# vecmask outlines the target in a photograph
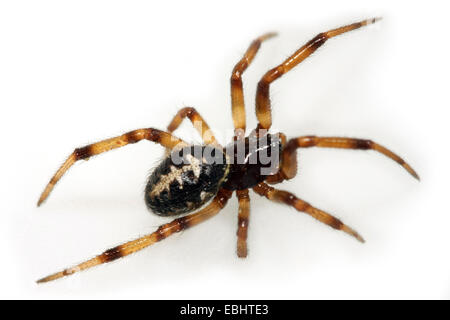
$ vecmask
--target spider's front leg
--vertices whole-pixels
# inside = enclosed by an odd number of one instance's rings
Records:
[[[415,178],[418,180],[420,179],[418,175],[410,165],[398,155],[386,148],[370,140],[353,138],[337,137],[326,137],[304,136],[289,140],[283,149],[281,159],[281,169],[276,175],[268,177],[267,182],[272,183],[277,183],[287,179],[291,179],[296,175],[297,169],[297,149],[300,148],[316,147],[331,148],[337,148],[361,150],[374,150],[386,156],[399,164]]]
[[[244,138],[246,127],[246,118],[244,98],[242,76],[244,72],[252,62],[260,47],[262,42],[270,38],[274,37],[277,33],[268,33],[259,37],[252,42],[242,58],[235,66],[230,79],[231,91],[232,115],[235,131],[235,136],[240,139]]]
[[[209,205],[196,213],[181,217],[161,226],[154,232],[150,234],[115,247],[105,251],[101,254],[91,259],[72,267],[43,278],[36,282],[41,283],[55,280],[89,268],[116,260],[143,249],[151,245],[168,237],[173,234],[194,226],[210,218],[218,213],[226,204],[231,195],[230,191],[221,189]]]
[[[323,211],[312,206],[308,203],[298,198],[293,194],[289,192],[275,189],[276,188],[271,187],[264,183],[260,183],[252,189],[257,193],[262,196],[264,196],[270,200],[283,203],[293,207],[300,212],[304,212],[323,223],[324,223],[335,229],[340,230],[354,237],[361,242],[365,242],[363,238],[354,230],[346,225],[341,221],[333,216]]]
[[[372,18],[321,33],[312,39],[290,56],[283,63],[267,72],[258,83],[256,98],[256,114],[258,121],[258,129],[267,129],[271,128],[272,122],[270,96],[270,84],[288,72],[312,54],[329,39],[364,26],[374,23],[381,18]]]
[[[183,146],[187,144],[184,141],[166,132],[151,128],[147,128],[145,129],[140,129],[129,132],[117,137],[108,139],[76,149],[72,153],[54,175],[49,182],[40,197],[37,204],[39,206],[44,202],[49,195],[55,185],[69,168],[77,161],[90,158],[91,157],[108,151],[144,140],[152,141],[161,145],[167,148],[172,149],[178,146]]]

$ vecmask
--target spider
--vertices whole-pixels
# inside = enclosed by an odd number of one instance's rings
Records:
[[[50,180],[40,197],[37,206],[41,205],[49,195],[55,185],[68,169],[76,162],[108,151],[144,140],[148,140],[159,144],[166,148],[166,157],[152,173],[145,189],[145,200],[147,207],[157,215],[166,216],[184,215],[162,225],[154,232],[110,249],[93,258],[72,267],[40,279],[38,283],[48,282],[101,264],[113,261],[143,249],[176,233],[194,226],[214,216],[223,209],[235,191],[239,203],[237,241],[237,256],[244,259],[247,255],[247,238],[250,208],[249,188],[252,188],[255,193],[273,201],[283,203],[309,215],[333,228],[344,232],[364,243],[363,238],[354,230],[335,217],[315,207],[291,193],[273,188],[267,184],[275,184],[294,178],[297,172],[297,149],[313,147],[373,150],[381,153],[398,163],[414,177],[419,180],[417,173],[400,157],[388,149],[370,140],[354,138],[336,137],[303,136],[287,140],[283,133],[273,134],[268,133],[272,123],[271,106],[269,91],[271,83],[278,79],[312,54],[329,39],[345,33],[376,22],[381,18],[373,18],[344,26],[321,33],[301,47],[281,64],[265,73],[258,83],[256,97],[256,113],[258,125],[249,135],[245,137],[246,123],[242,75],[254,58],[262,43],[276,34],[270,33],[261,36],[253,41],[241,60],[234,67],[231,77],[231,93],[232,115],[234,127],[234,139],[226,148],[220,147],[206,122],[193,107],[185,107],[177,113],[165,131],[152,128],[138,129],[122,135],[75,149]],[[185,118],[189,119],[201,135],[204,145],[190,145],[172,134]],[[275,156],[277,163],[275,169],[262,161],[263,151]],[[237,149],[243,150],[243,161],[239,161]],[[213,157],[214,161],[205,160],[206,153]],[[198,151],[204,156],[198,157],[194,154]],[[176,155],[184,161],[176,162]]]

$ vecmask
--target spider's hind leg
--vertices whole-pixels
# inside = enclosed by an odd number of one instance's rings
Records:
[[[75,266],[53,274],[36,281],[42,283],[55,280],[89,268],[116,260],[143,249],[168,237],[173,234],[194,226],[217,214],[226,204],[231,195],[231,191],[221,189],[210,204],[198,212],[178,218],[161,226],[154,232],[137,239],[128,242],[105,251],[101,254],[91,259],[81,263]]]
[[[308,203],[298,198],[293,194],[289,192],[275,189],[276,188],[271,187],[264,183],[260,183],[252,189],[258,194],[265,197],[270,200],[283,203],[293,207],[300,212],[304,212],[323,223],[324,223],[335,229],[340,230],[354,237],[361,242],[365,242],[363,238],[355,231],[351,228],[346,225],[341,221],[333,216],[323,211],[312,206]]]

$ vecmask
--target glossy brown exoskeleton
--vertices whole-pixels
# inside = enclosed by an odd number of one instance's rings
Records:
[[[145,192],[145,200],[148,207],[158,215],[174,215],[189,213],[161,226],[154,232],[110,249],[91,259],[72,267],[38,280],[39,283],[57,279],[97,265],[115,260],[140,250],[166,238],[175,233],[196,225],[217,214],[226,204],[234,191],[237,196],[239,204],[237,242],[237,256],[247,257],[247,236],[250,210],[249,189],[270,200],[283,203],[311,216],[335,229],[340,230],[363,242],[363,238],[354,230],[335,217],[311,205],[289,192],[276,189],[265,183],[276,184],[292,178],[297,174],[297,149],[312,147],[338,148],[376,151],[397,162],[414,177],[419,179],[417,173],[400,157],[388,149],[370,140],[356,138],[303,136],[286,140],[283,134],[268,134],[272,124],[270,96],[270,85],[313,53],[329,39],[344,33],[375,22],[379,19],[375,18],[351,24],[319,34],[301,47],[281,64],[267,72],[258,83],[255,103],[258,126],[249,136],[245,138],[246,122],[242,80],[242,75],[254,58],[263,41],[274,36],[274,33],[268,33],[254,40],[242,58],[234,67],[231,77],[231,94],[232,114],[235,131],[234,142],[224,148],[217,142],[208,125],[193,107],[181,108],[169,125],[166,132],[152,128],[134,130],[123,135],[79,148],[74,151],[51,179],[38,201],[38,206],[47,198],[54,186],[68,169],[78,160],[86,159],[104,152],[143,140],[147,140],[160,144],[168,150],[169,154],[151,174]],[[204,146],[192,146],[172,134],[186,117],[190,119],[203,138]]]
[[[281,141],[277,135],[266,134],[262,137],[251,136],[242,140],[238,139],[222,150],[217,147],[196,145],[185,147],[171,152],[150,175],[145,191],[145,201],[149,209],[156,214],[165,216],[170,215],[177,215],[194,211],[202,206],[214,197],[220,188],[232,191],[248,189],[253,187],[278,171],[279,167],[279,159],[281,152]]]

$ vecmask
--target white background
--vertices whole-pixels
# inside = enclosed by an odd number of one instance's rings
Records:
[[[272,1],[169,1],[159,4],[142,1],[2,1],[0,8],[0,92],[2,149],[0,227],[2,249],[0,269],[0,298],[234,298],[314,299],[321,298],[450,298],[450,213],[448,209],[449,154],[448,43],[448,8],[431,1]],[[237,204],[234,196],[220,215],[191,230],[176,235],[133,256],[45,285],[35,285],[34,280],[83,260],[117,244],[155,230],[157,226],[169,220],[148,213],[142,197],[147,175],[163,156],[162,148],[146,141],[76,164],[56,187],[47,202],[38,209],[35,204],[49,178],[74,148],[137,128],[154,127],[164,129],[179,107],[194,105],[221,138],[232,128],[228,80],[235,62],[239,60],[252,39],[267,31],[279,31],[279,36],[265,43],[244,77],[249,128],[255,125],[253,104],[257,79],[317,33],[379,14],[385,18],[377,24],[330,40],[314,55],[272,86],[274,130],[283,130],[289,137],[312,134],[371,138],[403,156],[423,178],[419,184],[394,162],[374,152],[316,149],[301,150],[299,176],[281,186],[318,207],[332,213],[362,234],[367,242],[363,244],[300,213],[252,194],[248,258],[242,261],[235,256]],[[188,140],[199,141],[187,121],[177,133]]]

